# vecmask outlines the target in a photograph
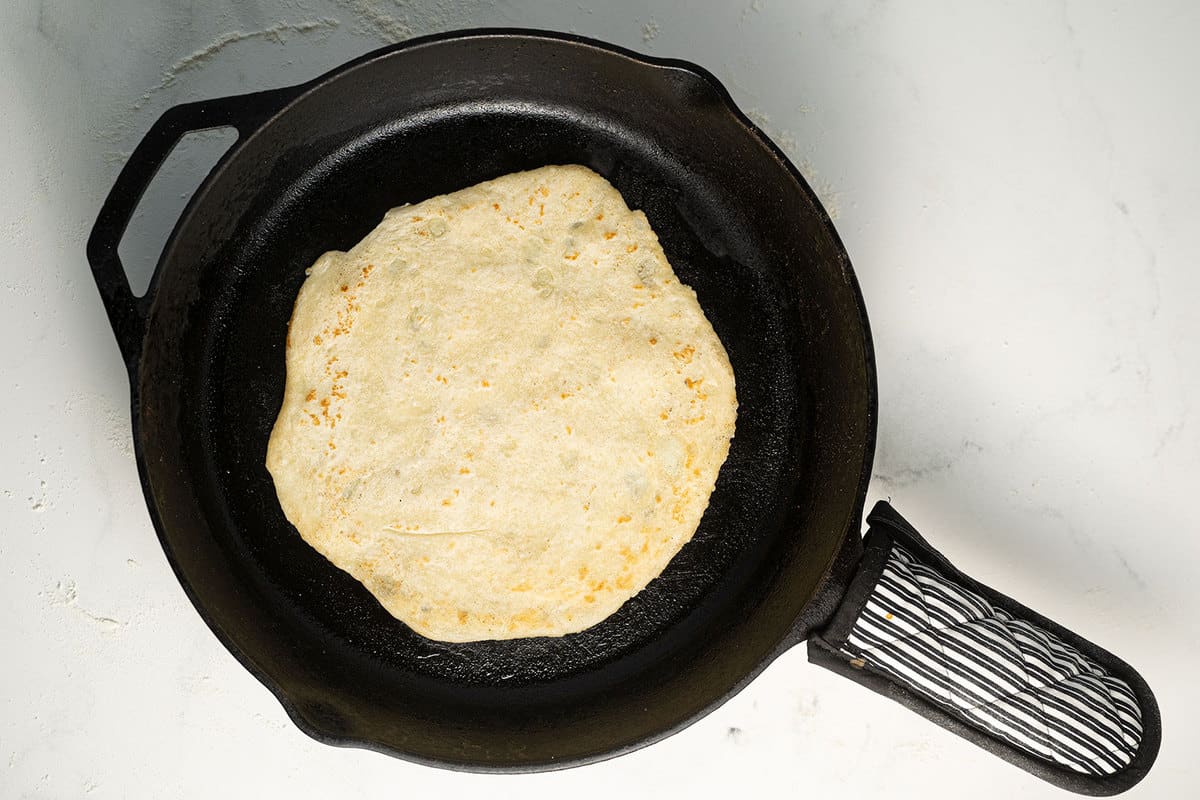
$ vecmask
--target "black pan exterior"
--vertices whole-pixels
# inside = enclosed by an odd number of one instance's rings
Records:
[[[686,62],[652,60],[590,41],[525,31],[478,31],[410,42],[366,57],[305,86],[255,133],[241,140],[195,196],[163,252],[133,388],[135,436],[146,493],[163,546],[192,601],[226,646],[272,690],[303,730],[324,741],[373,748],[416,761],[486,771],[554,769],[609,757],[664,737],[711,710],[830,614],[860,543],[857,534],[874,441],[876,383],[865,311],[848,259],[825,213],[791,164],[739,113],[714,77]],[[645,211],[678,275],[694,288],[734,366],[740,404],[736,435],[699,531],[662,575],[606,622],[567,637],[456,644],[425,640],[388,615],[364,588],[305,544],[283,516],[264,463],[267,440],[282,399],[286,327],[305,269],[325,250],[347,248],[376,226],[385,210],[517,170],[558,163],[585,163],[612,181],[631,206]]]

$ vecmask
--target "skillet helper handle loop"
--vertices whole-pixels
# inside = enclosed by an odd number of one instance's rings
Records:
[[[154,285],[142,298],[133,294],[118,253],[118,247],[133,214],[145,191],[178,141],[187,133],[220,127],[234,127],[239,133],[239,143],[298,93],[295,87],[177,105],[165,111],[151,127],[122,168],[100,211],[87,242],[87,257],[127,367],[133,374],[139,358]]]
[[[1089,795],[1111,795],[1128,789],[1144,777],[1156,757],[1161,736],[1161,722],[1156,701],[1145,681],[1133,668],[1106,651],[958,571],[885,501],[871,511],[863,558],[829,627],[809,639],[809,659],[897,701],[944,727],[1061,788]]]

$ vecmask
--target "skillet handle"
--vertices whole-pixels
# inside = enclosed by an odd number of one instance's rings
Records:
[[[1134,669],[1106,651],[959,572],[886,502],[879,502],[871,512],[863,556],[830,626],[808,640],[809,659],[903,704],[944,727],[1061,788],[1089,795],[1110,795],[1125,791],[1143,778],[1156,758],[1162,732],[1158,706],[1147,684]]]
[[[222,163],[239,143],[299,93],[299,86],[184,104],[170,108],[160,116],[137,146],[119,174],[100,211],[87,242],[87,258],[127,367],[132,375],[140,357],[146,322],[156,283],[157,270],[145,295],[138,297],[133,294],[118,253],[118,247],[136,207],[148,186],[177,142],[187,133],[219,127],[234,127],[238,132],[238,139],[217,164]]]

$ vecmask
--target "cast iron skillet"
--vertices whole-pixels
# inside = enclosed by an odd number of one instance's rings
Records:
[[[687,62],[651,58],[575,36],[491,29],[422,38],[377,51],[301,86],[182,105],[165,112],[133,153],[107,199],[88,243],[88,256],[130,374],[134,438],[145,497],[163,547],[187,595],[224,645],[277,696],[299,727],[322,742],[367,747],[426,764],[484,771],[528,771],[584,764],[624,753],[676,732],[732,696],[777,656],[828,624],[846,595],[864,550],[859,532],[876,431],[876,382],[866,311],[849,262],[829,219],[796,169],[737,109],[713,75]],[[697,535],[658,578],[604,623],[569,637],[449,644],[425,640],[388,615],[362,586],[306,546],[283,516],[264,462],[267,439],[282,399],[286,324],[306,267],[325,250],[347,248],[375,226],[387,209],[518,170],[554,163],[584,163],[611,180],[632,207],[645,210],[680,278],[694,288],[734,366],[740,405],[735,438]],[[182,134],[219,125],[236,127],[240,138],[195,193],[167,242],[146,296],[133,297],[117,256],[117,244],[145,187]],[[1157,715],[1148,688],[1140,695],[1148,733],[1133,766],[1102,781],[1065,772],[1016,752],[893,683],[874,686],[1043,777],[1081,791],[1110,793],[1137,782],[1157,750]],[[1097,660],[1141,690],[1146,684],[1127,666],[1090,644]]]

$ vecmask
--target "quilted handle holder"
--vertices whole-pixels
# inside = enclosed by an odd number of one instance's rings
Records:
[[[1062,788],[1089,795],[1112,795],[1130,788],[1147,773],[1157,753],[1162,725],[1154,696],[1138,672],[1108,652],[959,572],[885,501],[870,512],[863,556],[830,626],[809,640],[809,659],[896,700],[997,755]]]

